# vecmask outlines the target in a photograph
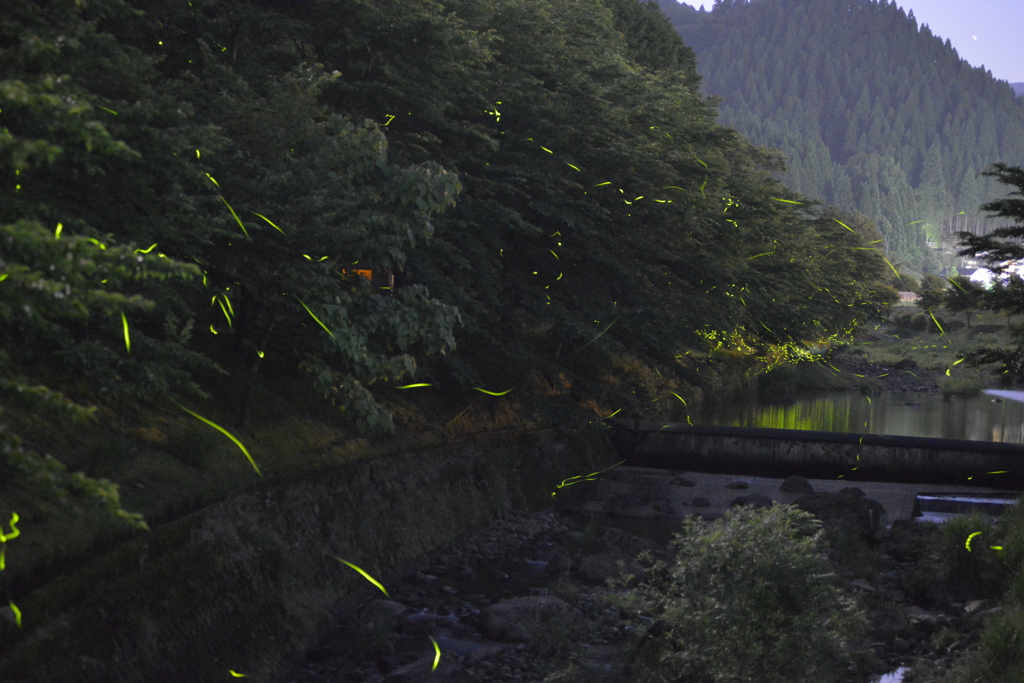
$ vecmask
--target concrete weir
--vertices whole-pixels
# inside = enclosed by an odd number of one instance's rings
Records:
[[[1010,490],[1024,490],[1024,446],[1016,444],[882,435],[777,429],[666,424],[613,418],[606,421],[611,428],[611,440],[620,456],[630,465],[686,471],[775,476],[801,475],[809,478],[977,486]]]

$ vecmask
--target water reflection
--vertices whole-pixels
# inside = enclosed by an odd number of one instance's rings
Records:
[[[954,397],[947,401],[934,394],[883,394],[870,396],[857,392],[816,392],[805,394],[792,403],[773,403],[753,396],[748,400],[713,407],[704,414],[692,416],[694,424],[758,427],[913,436],[1001,442],[1024,443],[1024,402],[1010,397],[1002,398],[1001,393],[1014,393],[1024,400],[1024,392],[1002,392],[997,396],[983,394],[972,397]]]

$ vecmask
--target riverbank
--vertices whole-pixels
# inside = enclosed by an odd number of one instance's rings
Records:
[[[530,514],[515,513],[484,530],[450,545],[401,578],[385,585],[390,599],[378,594],[340,621],[303,659],[281,673],[278,680],[299,683],[357,682],[393,683],[423,680],[516,683],[548,681],[627,681],[639,645],[654,626],[621,609],[621,590],[606,583],[622,570],[642,578],[659,562],[672,563],[674,550],[661,539],[644,538],[619,528],[632,520],[585,512],[579,503],[588,497],[582,490],[567,504]],[[866,538],[851,535],[840,518],[818,510],[827,520],[833,570],[839,575],[843,594],[860,606],[867,618],[866,637],[851,646],[859,667],[845,678],[851,683],[866,683],[872,676],[902,667],[933,672],[945,670],[977,641],[986,622],[1001,610],[981,588],[961,583],[948,567],[948,534],[935,525],[905,520],[872,530]],[[856,494],[831,494],[845,506],[858,506]],[[441,653],[437,671],[430,675],[437,653],[435,641]],[[734,488],[723,492],[739,499],[745,492]],[[629,475],[616,475],[617,482],[627,481]]]
[[[935,330],[907,327],[905,318],[900,318],[904,323],[888,322],[872,330],[859,332],[856,340],[835,348],[829,356],[817,362],[806,362],[780,367],[758,376],[758,389],[763,394],[790,396],[809,390],[856,390],[867,394],[884,393],[938,393],[944,396],[971,395],[998,383],[1002,377],[996,375],[997,364],[974,367],[961,362],[963,354],[980,347],[1007,344],[1010,340],[1005,322],[981,322],[968,329],[961,322],[954,332],[940,334]]]

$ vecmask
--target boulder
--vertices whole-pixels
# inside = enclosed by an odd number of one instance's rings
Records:
[[[807,479],[798,475],[792,475],[785,480],[780,487],[779,491],[799,494],[809,494],[813,493],[813,488]]]
[[[916,606],[910,606],[907,611],[908,620],[911,625],[918,627],[927,632],[933,632],[939,627],[940,623],[939,617],[933,613]]]
[[[744,481],[733,481],[726,485],[725,488],[730,489],[737,490],[741,490],[749,488],[749,483]]]
[[[710,500],[705,497],[695,497],[691,504],[694,507],[703,508],[707,508],[711,506]]]
[[[893,369],[902,371],[906,371],[917,370],[919,366],[914,360],[908,358],[904,358],[893,365]]]
[[[773,505],[772,499],[762,494],[756,493],[752,493],[747,495],[737,497],[731,502],[731,507],[749,506],[757,509],[769,507]]]
[[[563,600],[554,596],[529,596],[504,599],[482,610],[480,614],[480,629],[486,637],[507,641],[525,641],[530,639],[545,621],[570,611],[570,606]]]
[[[879,529],[879,523],[885,510],[878,502],[856,494],[850,491],[836,493],[815,493],[802,496],[793,503],[799,508],[817,517],[829,533],[849,533],[868,541],[874,540]]]
[[[630,574],[637,578],[644,579],[648,578],[648,574],[642,565],[633,557],[619,551],[607,551],[585,556],[579,562],[579,573],[582,578],[589,581],[604,583],[608,578],[617,578],[624,574]]]

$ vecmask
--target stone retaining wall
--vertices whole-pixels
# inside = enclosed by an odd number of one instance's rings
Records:
[[[267,484],[144,533],[17,601],[24,615],[23,630],[0,622],[0,679],[10,682],[168,682],[233,680],[230,671],[243,673],[252,681],[270,681],[344,610],[378,589],[334,557],[354,563],[382,581],[444,544],[488,524],[512,509],[534,509],[549,503],[555,486],[568,476],[583,474],[611,462],[612,450],[603,439],[570,448],[556,441],[551,432],[530,432],[486,438],[358,463],[331,471]]]

